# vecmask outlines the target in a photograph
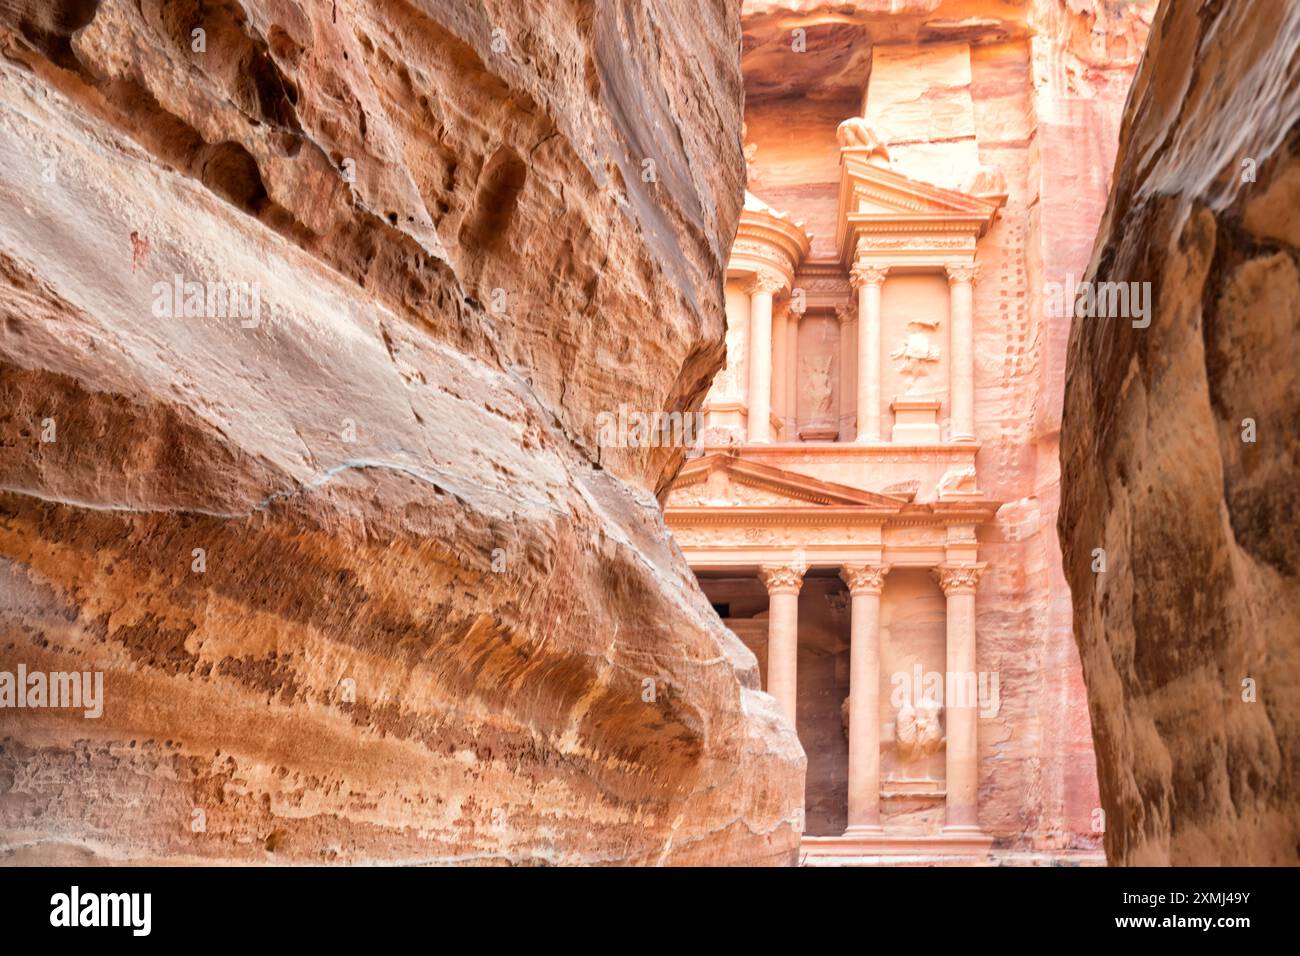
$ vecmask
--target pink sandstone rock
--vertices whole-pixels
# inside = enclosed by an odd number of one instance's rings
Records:
[[[666,531],[654,493],[670,480],[682,450],[597,447],[598,413],[620,406],[684,411],[697,406],[723,355],[722,269],[743,198],[736,12],[672,0],[578,8],[519,4],[499,23],[488,4],[246,2],[17,0],[0,5],[0,503],[0,670],[102,671],[105,699],[98,720],[69,709],[6,709],[0,717],[0,858],[8,862],[173,862],[792,863],[797,845],[805,759],[790,727],[756,686],[753,659],[710,610]],[[174,279],[248,284],[240,310],[202,290],[188,315]]]
[[[1061,456],[1064,488],[1060,525],[1092,718],[1109,861],[1129,865],[1294,865],[1300,858],[1297,770],[1300,766],[1300,601],[1296,429],[1300,416],[1300,273],[1297,269],[1300,93],[1295,82],[1300,40],[1300,7],[1292,3],[1167,1],[1161,7],[1123,119],[1114,187],[1086,277],[1093,282],[1150,284],[1148,313],[1077,318],[1071,334]]]

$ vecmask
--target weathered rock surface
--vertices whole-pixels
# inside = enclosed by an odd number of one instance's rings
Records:
[[[1300,858],[1300,548],[1296,477],[1300,470],[1300,229],[1300,5],[1270,1],[1228,3],[1166,0],[1160,11],[1124,117],[1113,192],[1087,277],[1093,281],[1150,282],[1154,305],[1149,328],[1125,318],[1077,318],[1071,335],[1062,445],[1063,493],[1060,527],[1073,594],[1074,622],[1087,682],[1110,861],[1117,864],[1295,864]],[[1105,571],[1095,574],[1096,549],[1104,549]]]
[[[756,686],[752,655],[718,622],[665,530],[655,497],[676,465],[665,449],[597,449],[596,414],[619,406],[669,411],[696,407],[723,355],[722,269],[742,200],[738,15],[731,5],[659,1],[582,6],[344,0],[335,3],[6,0],[0,17],[0,670],[103,671],[105,704],[99,720],[68,708],[0,711],[0,857],[10,862],[157,860],[790,863],[797,845],[805,759],[791,728]],[[169,315],[156,289],[180,280],[257,283],[258,308],[227,316],[210,300]]]

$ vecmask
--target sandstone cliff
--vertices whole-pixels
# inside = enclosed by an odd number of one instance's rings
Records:
[[[1113,191],[1087,278],[1098,282],[1149,283],[1154,305],[1150,318],[1077,318],[1071,334],[1062,441],[1063,495],[1060,526],[1091,710],[1109,859],[1116,864],[1293,864],[1300,860],[1300,639],[1300,528],[1297,517],[1300,411],[1300,131],[1300,5],[1269,0],[1230,3],[1164,0],[1124,116]]]
[[[671,451],[596,447],[597,415],[623,404],[647,411],[695,408],[722,358],[722,271],[743,197],[737,10],[722,0],[571,5],[419,0],[4,0],[0,19],[0,670],[103,672],[105,703],[98,720],[71,709],[8,709],[0,717],[0,859],[8,861],[184,860],[217,861],[790,862],[797,844],[805,759],[791,728],[757,687],[752,656],[719,624],[666,532],[655,499],[676,465]]]

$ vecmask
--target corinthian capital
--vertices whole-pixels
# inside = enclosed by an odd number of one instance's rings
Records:
[[[786,286],[786,280],[774,271],[763,270],[758,272],[755,278],[753,287],[754,291],[774,295]]]
[[[950,264],[945,266],[950,284],[959,283],[974,283],[979,273],[979,266],[975,264]]]
[[[933,574],[946,595],[969,593],[973,594],[984,571],[986,564],[950,564],[941,565],[933,569]]]
[[[798,593],[800,589],[805,570],[802,566],[791,564],[779,565],[770,564],[760,566],[760,577],[770,595],[781,593]]]
[[[861,564],[859,565],[846,565],[841,568],[840,576],[848,586],[851,594],[879,594],[883,589],[885,577],[891,568],[887,565],[882,565]]]
[[[855,290],[866,284],[873,285],[879,285],[883,283],[889,270],[888,266],[858,262],[853,267],[850,273],[850,283]]]
[[[842,304],[836,307],[836,318],[840,325],[845,325],[855,320],[856,316],[856,306],[850,303]]]

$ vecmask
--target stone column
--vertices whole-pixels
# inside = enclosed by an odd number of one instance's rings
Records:
[[[840,333],[839,366],[838,386],[839,390],[838,415],[838,422],[840,430],[840,441],[851,441],[851,430],[848,426],[848,421],[856,415],[856,322],[856,307],[850,303],[837,307],[836,312]]]
[[[881,427],[881,288],[889,268],[860,262],[852,268],[851,282],[858,293],[857,392],[857,443],[879,442],[882,436]]]
[[[793,725],[796,718],[797,660],[798,644],[798,599],[805,568],[794,564],[780,565],[762,565],[760,575],[769,595],[769,618],[767,691],[775,697]]]
[[[946,665],[944,711],[946,738],[946,811],[944,832],[955,834],[978,833],[978,754],[977,723],[978,715],[975,616],[975,592],[985,564],[944,564],[935,569],[935,574],[947,598]]]
[[[973,409],[974,394],[973,285],[978,273],[978,266],[972,265],[950,265],[946,267],[950,285],[950,331],[949,412],[951,419],[950,441],[975,441]]]
[[[791,429],[789,421],[787,377],[786,373],[787,363],[786,355],[788,335],[788,309],[774,307],[772,333],[772,399],[771,408],[773,415],[784,425],[779,437],[781,441],[790,440]]]
[[[880,636],[879,629],[881,594],[888,565],[844,565],[840,575],[850,589],[851,602],[850,700],[848,742],[848,827],[845,834],[866,834],[883,832],[880,821]]]
[[[785,367],[781,370],[785,377],[789,428],[787,439],[791,441],[798,440],[798,397],[799,393],[798,382],[798,344],[799,326],[804,316],[803,310],[797,311],[792,307],[788,315],[787,336],[785,355]]]
[[[772,320],[773,296],[785,283],[776,273],[758,273],[751,294],[751,320],[748,417],[748,442],[753,443],[770,443],[772,357]]]

